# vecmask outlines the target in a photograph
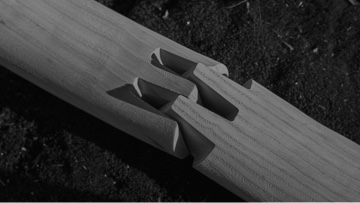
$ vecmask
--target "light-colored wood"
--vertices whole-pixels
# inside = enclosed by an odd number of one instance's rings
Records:
[[[151,55],[157,48],[161,47],[190,59],[214,66],[218,62],[188,49],[128,19],[92,0],[37,0],[25,1],[5,0],[0,2],[0,64],[60,98],[120,129],[146,142],[180,158],[187,156],[187,149],[179,135],[178,127],[176,122],[161,114],[154,108],[137,97],[133,84],[138,77],[160,86],[171,92],[183,95],[193,100],[197,100],[197,89],[194,84],[180,77],[157,68],[152,64]]]
[[[221,116],[182,96],[165,106],[162,111],[179,122],[186,143],[192,143],[188,145],[190,152],[195,156],[194,168],[246,200],[255,201],[360,201],[360,146],[337,133],[323,126],[257,83],[251,80],[243,87],[199,63],[196,68],[183,75],[198,85],[200,96],[211,94],[218,109],[231,109],[235,107],[238,111],[235,117]],[[221,101],[215,98],[220,96],[229,103]],[[213,92],[200,93],[207,90],[214,90],[218,95]],[[207,99],[202,97],[203,101]]]
[[[92,0],[34,0],[28,1],[0,0],[0,64],[60,98],[120,129],[168,153],[181,158],[190,153],[195,157],[194,168],[246,200],[281,201],[360,201],[360,147],[356,144],[320,124],[255,82],[251,80],[242,87],[224,76],[229,74],[225,66],[211,59],[190,50],[141,26]]]

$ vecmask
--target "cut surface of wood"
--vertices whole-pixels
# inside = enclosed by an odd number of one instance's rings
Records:
[[[116,127],[143,141],[179,158],[185,158],[190,152],[195,158],[193,167],[237,195],[247,200],[272,201],[360,201],[360,146],[315,121],[251,79],[243,87],[225,77],[229,74],[225,66],[207,57],[186,48],[146,28],[91,0],[41,0],[23,1],[1,0],[0,5],[0,64],[58,97]]]
[[[0,64],[62,99],[120,129],[154,146],[178,157],[182,158],[187,156],[187,150],[179,135],[177,123],[163,115],[144,101],[125,86],[132,85],[139,78],[164,88],[170,93],[174,92],[196,101],[198,92],[196,86],[187,80],[155,67],[150,56],[159,46],[197,61],[213,66],[219,63],[218,62],[188,49],[164,37],[145,28],[92,0],[66,0],[62,1],[52,0],[17,1],[7,0],[0,3]]]
[[[360,147],[346,138],[323,126],[252,80],[246,83],[246,88],[241,86],[202,64],[198,64],[187,77],[198,86],[206,85],[220,95],[226,102],[218,99],[218,106],[223,109],[237,107],[235,118],[230,120],[182,96],[165,106],[162,111],[178,121],[186,143],[191,143],[189,147],[190,153],[195,155],[194,168],[246,200],[257,201],[358,201],[360,197],[359,189],[360,185]],[[199,87],[200,96],[202,95]]]

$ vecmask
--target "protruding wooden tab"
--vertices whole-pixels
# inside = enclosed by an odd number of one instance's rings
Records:
[[[215,145],[209,140],[205,137],[196,129],[184,119],[175,112],[177,111],[171,108],[175,107],[174,103],[177,101],[177,100],[170,102],[166,105],[160,109],[160,111],[177,121],[179,125],[186,144],[188,148],[190,153],[195,157],[196,162],[200,161],[206,158],[210,152],[214,149]],[[180,96],[178,96],[182,98],[184,97]]]
[[[136,80],[134,85],[126,85],[122,87],[117,88],[107,92],[110,95],[120,101],[125,102],[133,108],[139,107],[138,112],[143,112],[143,115],[147,114],[151,115],[152,118],[148,120],[144,119],[144,122],[147,122],[148,125],[159,125],[159,128],[150,128],[145,125],[139,125],[137,130],[141,132],[141,136],[135,136],[139,139],[157,148],[175,156],[179,158],[183,158],[187,157],[189,153],[181,135],[178,124],[173,120],[168,117],[157,109],[157,105],[161,103],[165,104],[166,102],[158,100],[149,102],[149,98],[144,97],[140,97],[140,94],[138,94],[138,80]],[[148,89],[147,87],[140,87],[143,89]],[[142,93],[147,94],[146,90]],[[139,133],[135,134],[138,135]]]
[[[156,85],[149,82],[138,77],[134,82],[132,91],[131,92],[132,97],[129,99],[126,93],[121,94],[121,93],[118,94],[121,99],[130,103],[141,107],[152,112],[169,118],[159,110],[169,103],[173,102],[179,95],[176,93],[169,90]],[[180,131],[177,122],[174,128],[173,134],[165,135],[165,134],[158,138],[158,140],[154,140],[158,143],[161,143],[161,149],[170,150],[176,157],[181,158],[185,158],[189,153],[183,137]],[[138,95],[138,97],[133,97],[134,94]],[[126,98],[126,100],[123,99]]]
[[[239,110],[234,120],[228,120],[183,97],[178,97],[171,107],[172,117],[176,120],[182,119],[209,141],[214,144],[214,149],[204,158],[195,160],[193,167],[231,191],[247,200],[272,201],[353,201],[360,199],[360,170],[358,159],[354,152],[359,150],[359,146],[352,144],[350,140],[335,137],[340,135],[334,132],[328,134],[328,138],[320,133],[321,129],[316,129],[316,125],[307,125],[302,119],[287,113],[281,104],[285,104],[282,99],[274,96],[263,96],[269,94],[265,88],[259,86],[255,88],[254,83],[246,88],[239,85],[225,77],[202,65],[198,65],[193,71],[189,73],[191,80],[195,77]],[[199,93],[202,98],[204,93],[198,82],[194,82],[199,86]],[[326,139],[342,140],[333,142],[326,142]],[[348,147],[352,150],[341,150],[341,147]]]
[[[183,132],[190,129],[188,134],[184,135],[186,143],[188,144],[190,153],[195,156],[194,167],[201,172],[218,183],[246,200],[259,200],[253,198],[258,196],[263,191],[250,192],[255,188],[257,189],[261,187],[248,184],[253,179],[263,176],[259,174],[254,176],[252,171],[248,169],[246,156],[244,152],[244,149],[246,153],[248,147],[244,147],[243,138],[243,132],[232,125],[229,121],[201,106],[195,103],[190,101],[184,97],[179,96],[172,104],[162,111],[169,115],[180,123]]]
[[[215,78],[223,77],[213,70],[199,63],[196,67],[188,71],[181,76],[188,79],[197,85],[199,92],[200,97],[202,100],[202,106],[208,109],[229,120],[234,120],[238,113],[238,109],[224,97],[205,81],[202,79],[210,77]],[[202,78],[198,77],[199,73],[207,74]],[[215,74],[216,76],[212,75]]]

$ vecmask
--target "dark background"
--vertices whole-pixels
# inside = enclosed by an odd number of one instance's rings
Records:
[[[255,80],[316,120],[355,142],[360,144],[360,7],[351,5],[348,0],[250,0],[240,4],[239,0],[222,1],[218,0],[135,0],[102,0],[100,2],[139,23],[187,47],[225,64],[230,72],[230,78],[241,84],[251,78]],[[143,143],[60,100],[0,66],[0,201],[242,201],[235,196],[191,168],[192,159],[179,160]]]

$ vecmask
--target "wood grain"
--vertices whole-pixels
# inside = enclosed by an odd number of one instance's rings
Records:
[[[194,168],[246,200],[273,201],[360,201],[360,146],[320,124],[252,80],[241,86],[225,77],[228,73],[225,66],[209,58],[188,49],[142,26],[91,0],[36,0],[28,1],[0,0],[0,64],[60,98],[139,139],[182,159],[190,153],[195,157]]]
[[[238,112],[235,118],[230,120],[182,96],[167,105],[162,111],[178,121],[186,143],[191,143],[190,152],[195,155],[194,168],[246,200],[255,201],[360,201],[360,146],[337,133],[323,126],[280,98],[252,80],[246,83],[245,88],[201,64],[199,65],[186,76],[198,86],[206,85],[230,103],[218,101],[217,105],[223,109],[230,105],[235,106]]]
[[[5,0],[0,2],[0,64],[51,93],[81,109],[120,129],[135,137],[178,157],[182,158],[188,155],[186,147],[181,140],[176,122],[161,114],[157,110],[146,103],[136,98],[137,94],[131,94],[124,86],[133,84],[138,77],[162,87],[171,92],[183,95],[193,100],[197,100],[197,89],[194,84],[182,78],[155,67],[152,63],[151,55],[158,47],[162,47],[192,60],[215,66],[218,62],[188,49],[128,19],[92,0],[41,0],[23,1]],[[125,94],[121,97],[114,96],[119,91]]]

